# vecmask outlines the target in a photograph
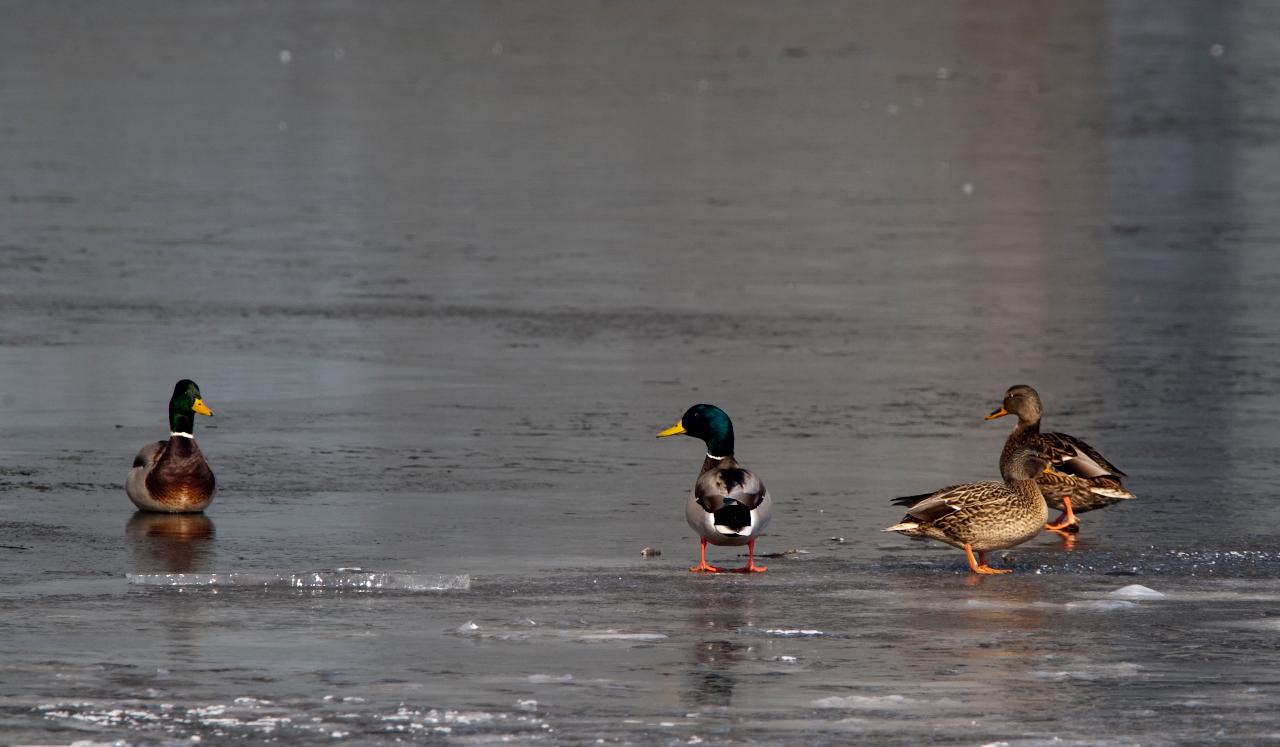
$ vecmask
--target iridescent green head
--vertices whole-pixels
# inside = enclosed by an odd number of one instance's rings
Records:
[[[183,379],[176,383],[169,405],[169,419],[171,432],[193,434],[194,414],[212,416],[213,412],[204,404],[199,387],[194,381]]]
[[[734,439],[732,423],[726,413],[716,406],[707,404],[696,404],[688,409],[675,425],[657,434],[658,438],[681,434],[701,439],[705,442],[708,454],[717,457],[731,456],[734,452]]]

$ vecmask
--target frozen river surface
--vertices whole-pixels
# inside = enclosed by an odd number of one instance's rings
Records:
[[[78,3],[0,2],[0,743],[248,743],[845,744],[1254,744],[1280,741],[1280,251],[1280,12],[1269,3],[799,3],[422,2]],[[1036,385],[1046,402],[1045,426],[1084,437],[1125,470],[1138,500],[1088,515],[1073,546],[1046,534],[997,558],[1014,576],[971,578],[958,551],[878,532],[901,517],[889,498],[994,475],[1008,421],[982,421],[1013,383]],[[703,456],[698,442],[652,437],[698,400],[719,404],[735,419],[738,457],[766,481],[777,505],[757,577],[689,575],[698,547],[683,519],[683,499]],[[122,483],[136,449],[163,434],[165,398],[178,378],[195,378],[217,416],[196,425],[221,489],[206,516],[134,515]]]

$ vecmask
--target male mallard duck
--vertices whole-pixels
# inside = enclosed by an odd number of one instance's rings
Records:
[[[1042,433],[1040,429],[1042,406],[1037,391],[1026,385],[1017,385],[1007,390],[1001,406],[987,416],[988,421],[1013,413],[1017,415],[1018,423],[1006,441],[1000,457],[1001,474],[1007,477],[1006,469],[1018,448],[1027,447],[1047,453],[1056,470],[1042,475],[1037,481],[1048,504],[1063,513],[1051,524],[1046,524],[1045,529],[1056,531],[1078,531],[1079,521],[1074,514],[1102,508],[1122,500],[1136,497],[1122,486],[1120,479],[1127,476],[1085,442],[1065,433]]]
[[[893,504],[909,507],[903,521],[885,529],[909,536],[935,539],[964,550],[971,572],[979,574],[1011,573],[1009,569],[993,569],[986,562],[986,552],[1015,546],[1037,536],[1046,521],[1048,509],[1035,481],[1038,475],[1051,468],[1047,455],[1029,448],[1016,450],[1010,462],[1006,482],[985,481],[952,486],[927,494],[894,499]]]
[[[184,379],[176,383],[169,405],[170,438],[166,441],[153,442],[144,446],[136,456],[126,482],[127,495],[141,510],[174,513],[201,512],[211,503],[215,489],[215,478],[193,435],[194,414],[213,416],[212,412],[202,401],[200,390],[195,382]]]
[[[707,543],[723,546],[748,546],[748,561],[746,566],[730,570],[746,573],[766,571],[767,567],[754,565],[754,542],[770,520],[772,508],[770,497],[763,483],[750,471],[740,466],[734,457],[734,438],[732,425],[728,415],[714,405],[698,404],[689,408],[675,425],[657,434],[659,438],[682,434],[702,439],[707,446],[707,454],[686,504],[686,517],[689,524],[700,537],[700,564],[689,569],[694,572],[718,572],[722,569],[709,565],[705,557]]]

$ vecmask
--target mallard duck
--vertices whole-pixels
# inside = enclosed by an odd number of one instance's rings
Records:
[[[772,503],[766,488],[756,475],[741,466],[734,457],[734,435],[730,419],[720,408],[706,404],[696,404],[688,409],[676,424],[656,434],[659,438],[682,434],[704,440],[707,453],[686,504],[686,519],[700,538],[700,563],[690,568],[692,572],[718,572],[722,569],[708,564],[705,557],[707,544],[748,547],[748,562],[744,567],[728,570],[745,573],[767,571],[766,567],[754,564],[754,543],[771,519]]]
[[[996,574],[1011,573],[1009,569],[993,569],[986,562],[986,552],[1013,547],[1034,537],[1041,531],[1049,512],[1035,481],[1040,474],[1051,468],[1047,455],[1029,448],[1022,448],[1015,452],[1010,462],[1006,482],[986,481],[950,486],[932,493],[893,499],[894,504],[909,507],[902,521],[883,530],[911,536],[935,539],[964,550],[971,572],[978,574]]]
[[[150,443],[143,447],[136,456],[126,482],[126,491],[133,503],[141,510],[174,513],[202,512],[212,500],[216,485],[214,476],[194,438],[194,413],[212,417],[213,413],[203,402],[199,388],[194,381],[184,379],[176,383],[169,405],[170,436],[168,440]]]
[[[1039,450],[1048,455],[1055,468],[1053,472],[1042,475],[1037,481],[1048,505],[1063,513],[1052,523],[1046,524],[1045,529],[1058,532],[1078,531],[1079,521],[1075,514],[1098,509],[1135,496],[1122,486],[1121,479],[1127,476],[1085,442],[1065,433],[1041,433],[1042,405],[1038,393],[1029,385],[1016,385],[1007,391],[1000,407],[985,417],[988,421],[1010,414],[1018,415],[1018,423],[1006,441],[1000,457],[1001,474],[1007,477],[1006,470],[1015,452],[1023,446]]]

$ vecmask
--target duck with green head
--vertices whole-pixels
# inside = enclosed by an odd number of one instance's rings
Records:
[[[194,414],[212,416],[213,412],[204,404],[199,387],[193,381],[185,379],[177,382],[169,404],[169,440],[150,443],[143,447],[136,456],[126,482],[126,491],[133,503],[141,510],[174,513],[190,513],[203,511],[212,500],[216,485],[214,476],[194,437]]]
[[[1066,433],[1041,431],[1042,404],[1036,389],[1026,385],[1017,385],[1008,389],[999,408],[985,417],[991,420],[1011,414],[1017,415],[1018,421],[1003,447],[999,463],[1002,475],[1006,475],[1013,454],[1021,448],[1032,448],[1048,454],[1056,470],[1042,475],[1036,480],[1048,505],[1063,513],[1051,524],[1046,524],[1045,529],[1059,533],[1079,531],[1079,521],[1076,514],[1098,509],[1136,497],[1121,484],[1126,475],[1087,443]]]
[[[766,488],[756,475],[741,466],[734,457],[734,437],[732,424],[727,414],[717,407],[707,404],[698,404],[689,408],[675,425],[657,434],[659,438],[682,434],[703,440],[708,451],[686,504],[686,519],[700,538],[700,563],[689,569],[694,572],[718,572],[723,569],[708,564],[705,556],[707,543],[721,546],[748,546],[748,563],[731,571],[744,573],[763,572],[768,568],[754,564],[754,542],[770,521],[773,506]]]

